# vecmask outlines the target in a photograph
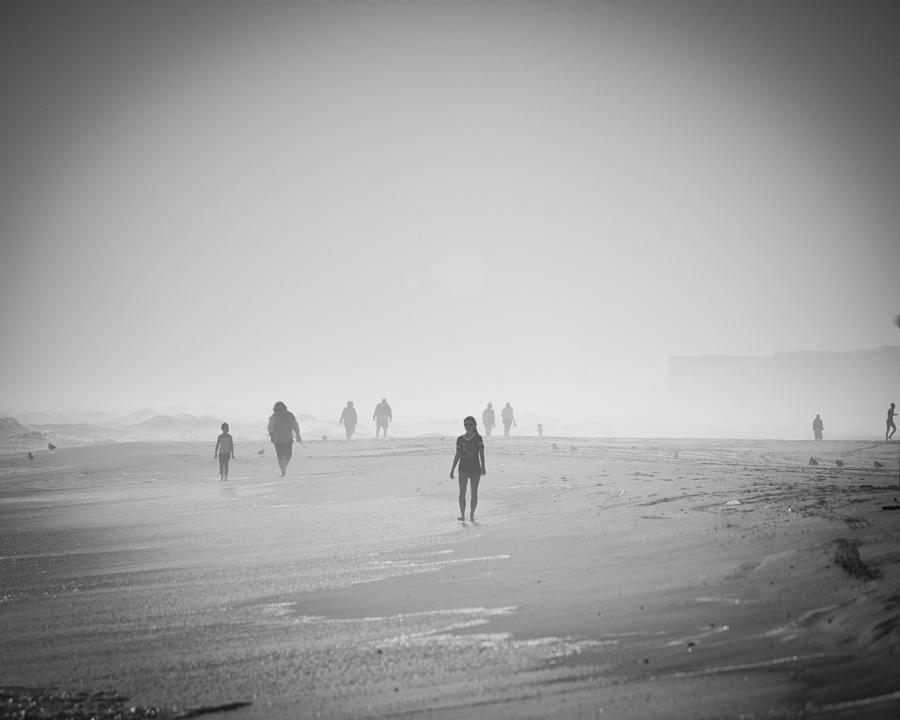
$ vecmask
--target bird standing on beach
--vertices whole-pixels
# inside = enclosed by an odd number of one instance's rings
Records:
[[[874,461],[874,467],[877,469],[883,468],[884,466],[883,464],[877,461]]]
[[[835,465],[839,468],[845,467],[844,466],[844,462],[840,460],[835,460]]]
[[[48,443],[48,449],[52,451],[56,449],[56,446],[52,443]]]
[[[28,458],[29,460],[33,460],[34,458],[34,456],[32,452],[28,452]]]
[[[814,466],[818,465],[818,461],[814,460],[816,459],[812,457],[810,457],[808,465],[809,464],[810,466]]]

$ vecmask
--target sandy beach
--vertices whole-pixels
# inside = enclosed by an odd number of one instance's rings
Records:
[[[448,477],[454,438],[310,442],[297,448],[286,478],[279,477],[271,446],[237,439],[230,480],[220,483],[211,443],[116,443],[0,457],[0,686],[5,698],[0,717],[12,717],[30,702],[47,717],[72,717],[109,697],[130,717],[177,717],[211,708],[227,708],[203,716],[232,718],[381,717],[450,718],[886,718],[900,715],[900,690],[894,654],[900,638],[900,511],[885,509],[900,503],[897,443],[854,441],[489,439],[476,523],[457,521],[457,483]]]

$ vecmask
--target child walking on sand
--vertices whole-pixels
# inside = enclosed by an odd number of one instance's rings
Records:
[[[220,472],[220,481],[228,481],[228,476],[229,460],[234,458],[234,452],[233,439],[229,432],[229,424],[226,422],[221,425],[222,432],[217,439],[214,456],[218,456]]]
[[[469,416],[464,419],[465,433],[457,438],[456,445],[456,452],[450,472],[450,478],[454,479],[454,472],[459,465],[459,499],[460,515],[457,520],[465,521],[466,515],[466,486],[471,481],[470,521],[474,522],[478,498],[478,487],[481,476],[486,475],[483,440],[477,431],[477,426],[474,417]]]

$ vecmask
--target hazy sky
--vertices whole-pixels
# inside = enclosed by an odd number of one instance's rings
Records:
[[[675,354],[768,354],[783,350],[850,350],[900,342],[890,318],[900,311],[900,6],[893,2],[370,2],[21,2],[0,5],[0,158],[0,336],[3,344],[0,410],[73,408],[125,411],[144,406],[264,416],[278,398],[300,412],[336,417],[349,398],[366,413],[385,395],[399,416],[456,416],[509,401],[519,410],[563,417],[645,411],[649,391],[666,383],[666,357]]]

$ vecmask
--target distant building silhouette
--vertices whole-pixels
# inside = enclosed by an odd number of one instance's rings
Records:
[[[830,436],[872,436],[877,430],[873,428],[872,417],[876,410],[883,412],[884,398],[895,392],[900,380],[900,346],[882,346],[874,349],[843,352],[779,352],[769,356],[672,356],[668,362],[668,396],[662,402],[677,421],[681,419],[685,431],[740,436],[753,433],[772,437],[796,435],[799,428],[808,421],[808,408],[816,405],[830,415]]]

